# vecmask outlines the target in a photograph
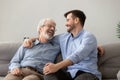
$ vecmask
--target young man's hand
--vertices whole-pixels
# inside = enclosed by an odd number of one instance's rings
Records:
[[[33,41],[30,39],[25,39],[23,43],[23,46],[27,48],[31,48],[33,45]]]
[[[64,68],[69,67],[67,66],[73,65],[73,62],[71,60],[67,59],[64,60],[55,64],[53,63],[48,63],[44,66],[43,71],[43,72],[45,75],[56,72],[61,69]]]
[[[43,71],[43,72],[45,75],[56,72],[59,70],[57,66],[55,65],[57,64],[52,63],[48,63],[44,66]]]
[[[33,46],[33,42],[37,39],[39,38],[31,38],[29,39],[25,39],[23,43],[23,46],[27,48],[31,48]]]

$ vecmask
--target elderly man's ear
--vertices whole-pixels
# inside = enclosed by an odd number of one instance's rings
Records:
[[[98,46],[97,48],[98,50],[98,54],[99,56],[103,56],[105,52],[104,48],[102,46]]]

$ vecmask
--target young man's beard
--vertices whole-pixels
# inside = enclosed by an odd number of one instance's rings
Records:
[[[72,28],[71,26],[67,28],[67,32],[71,32],[73,30],[73,26]]]

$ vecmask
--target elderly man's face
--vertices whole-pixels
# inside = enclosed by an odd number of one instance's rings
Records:
[[[55,26],[56,26],[54,22],[50,21],[47,21],[44,26],[44,27],[41,28],[40,36],[41,35],[45,37],[45,38],[50,39],[54,36],[55,30]]]

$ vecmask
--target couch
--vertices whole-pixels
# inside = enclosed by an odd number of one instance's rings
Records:
[[[102,80],[118,80],[116,79],[116,75],[117,73],[119,69],[120,71],[120,60],[119,62],[120,58],[120,42],[116,43],[106,44],[102,45],[105,51],[105,53],[102,57],[98,56],[98,60],[99,58],[98,63],[99,69],[102,74]],[[3,80],[4,76],[7,74],[8,68],[9,63],[14,54],[17,50],[18,48],[21,44],[21,42],[3,42],[1,43],[0,44],[0,80]],[[61,56],[60,55],[58,56],[56,61],[60,61],[61,60]]]

